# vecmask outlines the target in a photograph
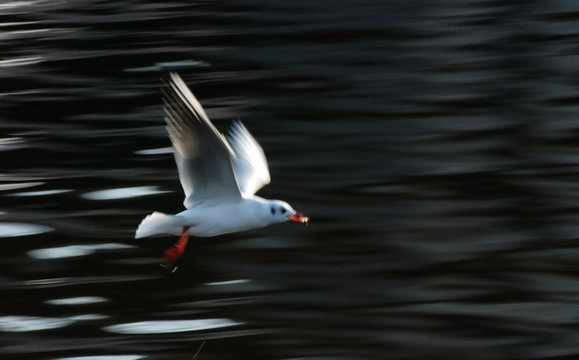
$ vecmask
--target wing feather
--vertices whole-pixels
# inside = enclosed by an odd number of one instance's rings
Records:
[[[163,89],[165,108],[166,128],[173,145],[175,159],[178,167],[180,180],[186,196],[184,204],[188,209],[203,201],[228,201],[240,198],[240,190],[233,170],[232,159],[235,155],[225,138],[212,124],[201,105],[177,73],[170,73]]]
[[[236,178],[241,192],[245,195],[253,195],[261,188],[270,182],[270,175],[266,158],[262,148],[253,137],[241,122],[235,122],[231,128],[230,133],[228,137],[229,143],[232,148],[235,155],[233,159],[233,166]]]

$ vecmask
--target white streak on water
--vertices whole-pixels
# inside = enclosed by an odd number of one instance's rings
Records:
[[[25,223],[0,223],[0,237],[13,237],[34,235],[53,231],[54,229],[50,227],[42,225]]]
[[[148,356],[140,355],[108,355],[104,356],[92,356],[74,357],[58,358],[54,360],[137,360],[146,358]]]
[[[24,192],[9,194],[7,196],[25,197],[40,196],[53,195],[65,193],[73,191],[74,190],[66,189],[57,189],[55,190],[36,191],[32,192]]]
[[[75,245],[60,247],[31,250],[27,252],[27,255],[32,258],[45,260],[48,259],[56,259],[89,255],[99,250],[113,250],[134,248],[134,246],[125,244],[115,243],[107,243],[103,244],[83,245]]]
[[[38,186],[41,185],[45,184],[45,182],[24,182],[22,183],[12,183],[4,184],[0,185],[0,191],[12,190],[25,188]]]
[[[131,198],[150,195],[154,195],[158,194],[167,193],[167,191],[158,190],[158,186],[141,186],[139,187],[132,187],[113,189],[96,191],[83,194],[81,197],[85,199],[92,200],[111,200]]]
[[[130,72],[156,72],[170,69],[172,70],[181,69],[185,69],[197,67],[208,67],[211,65],[203,61],[191,60],[181,60],[183,61],[164,62],[156,63],[152,66],[144,67],[128,68],[123,71]]]
[[[226,319],[203,319],[201,320],[172,320],[146,321],[122,324],[113,325],[105,327],[104,330],[114,333],[125,334],[152,334],[173,333],[208,330],[240,325],[241,323]]]
[[[236,279],[238,280],[234,280],[218,282],[207,283],[206,285],[209,286],[221,286],[234,285],[246,283],[250,282],[250,280],[248,279]]]
[[[138,155],[151,155],[168,154],[172,154],[173,152],[173,148],[171,147],[163,147],[165,148],[146,149],[135,151],[134,153]]]
[[[105,298],[96,296],[84,296],[82,297],[64,298],[58,299],[54,299],[45,301],[45,303],[53,305],[80,305],[98,303],[106,302],[109,301]]]
[[[0,332],[26,332],[47,330],[61,328],[65,327],[77,322],[82,321],[101,320],[109,317],[105,315],[93,314],[85,314],[87,315],[82,315],[70,317],[57,318],[26,316],[4,316],[0,317]]]

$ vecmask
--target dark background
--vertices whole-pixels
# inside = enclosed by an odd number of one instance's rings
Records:
[[[579,149],[579,3],[572,1],[183,1],[32,0],[0,3],[0,359],[120,360],[194,359],[226,359],[576,359],[579,355],[578,199]],[[233,235],[193,240],[176,273],[165,273],[157,265],[175,237],[133,240],[136,225],[151,211],[180,212],[183,197],[162,119],[161,76],[168,71],[178,71],[194,91],[217,126],[224,131],[232,120],[241,119],[262,145],[269,160],[273,182],[258,194],[284,200],[313,218],[309,227],[286,224]]]

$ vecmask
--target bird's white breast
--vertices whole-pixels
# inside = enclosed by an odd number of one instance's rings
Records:
[[[242,231],[266,226],[268,223],[267,219],[263,216],[263,209],[260,201],[253,199],[246,199],[244,198],[236,202],[231,203],[201,204],[176,215],[186,218],[186,222],[190,227],[187,234],[200,237],[209,237],[227,233]]]

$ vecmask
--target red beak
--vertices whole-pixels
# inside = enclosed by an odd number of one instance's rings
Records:
[[[296,214],[289,215],[289,219],[295,222],[303,223],[308,224],[310,218],[306,216],[301,212],[297,212]]]

